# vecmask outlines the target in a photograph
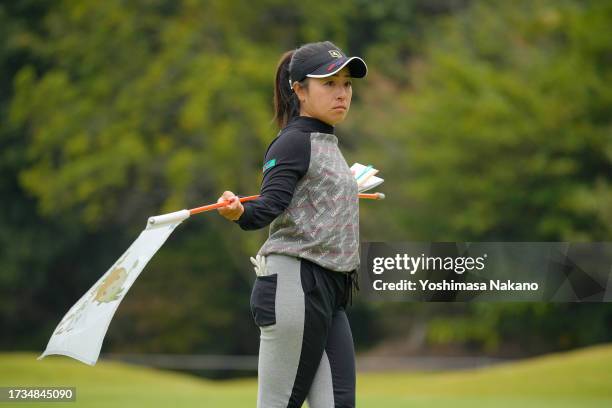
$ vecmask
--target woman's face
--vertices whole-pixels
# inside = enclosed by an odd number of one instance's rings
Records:
[[[332,76],[321,78],[308,78],[308,89],[299,86],[295,86],[295,91],[300,101],[300,115],[313,117],[332,125],[342,122],[345,118],[349,110],[352,96],[352,81],[347,67],[344,68]]]

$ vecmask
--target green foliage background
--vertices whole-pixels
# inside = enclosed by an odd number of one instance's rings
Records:
[[[355,82],[350,118],[336,129],[347,161],[373,162],[384,171],[387,201],[361,205],[362,241],[607,241],[612,233],[612,41],[612,1],[493,1],[411,0],[311,2],[288,5],[280,1],[50,1],[0,2],[0,325],[0,348],[41,350],[61,316],[138,235],[148,216],[216,201],[225,189],[244,195],[258,193],[263,153],[278,131],[272,122],[272,87],[276,63],[283,52],[310,41],[332,40],[349,53],[364,56],[370,68],[367,79]],[[248,301],[253,274],[249,260],[267,236],[267,229],[247,233],[213,213],[185,223],[156,256],[123,303],[109,331],[105,351],[256,353],[258,333],[250,318]],[[612,340],[612,307],[606,304],[368,304],[359,301],[350,313],[357,346],[361,351],[392,338],[404,339],[419,327],[426,331],[422,346],[453,345],[493,354],[513,349],[522,354],[569,348]]]

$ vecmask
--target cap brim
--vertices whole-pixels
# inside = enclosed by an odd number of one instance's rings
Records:
[[[346,57],[342,58],[346,60],[336,67],[331,70],[327,70],[329,64],[325,64],[306,76],[316,78],[322,78],[330,76],[335,74],[346,66],[348,66],[351,77],[357,78],[361,78],[366,76],[367,72],[367,66],[365,62],[359,57],[354,56],[349,58]]]

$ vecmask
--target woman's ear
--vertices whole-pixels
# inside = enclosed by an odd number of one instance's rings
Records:
[[[295,92],[298,99],[301,103],[304,103],[306,95],[306,91],[299,82],[295,82],[293,86],[294,92]]]

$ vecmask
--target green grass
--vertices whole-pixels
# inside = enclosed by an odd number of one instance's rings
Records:
[[[429,373],[365,373],[358,376],[358,406],[362,408],[377,407],[524,407],[612,407],[612,344],[565,353],[556,354],[488,368],[464,371]],[[201,380],[191,376],[111,362],[102,362],[90,367],[65,357],[52,356],[37,362],[35,354],[23,353],[0,353],[0,386],[77,386],[77,403],[51,403],[53,407],[228,407],[254,407],[256,399],[256,379],[225,381]],[[19,403],[19,407],[41,407],[40,403]],[[0,408],[9,404],[0,403]]]

